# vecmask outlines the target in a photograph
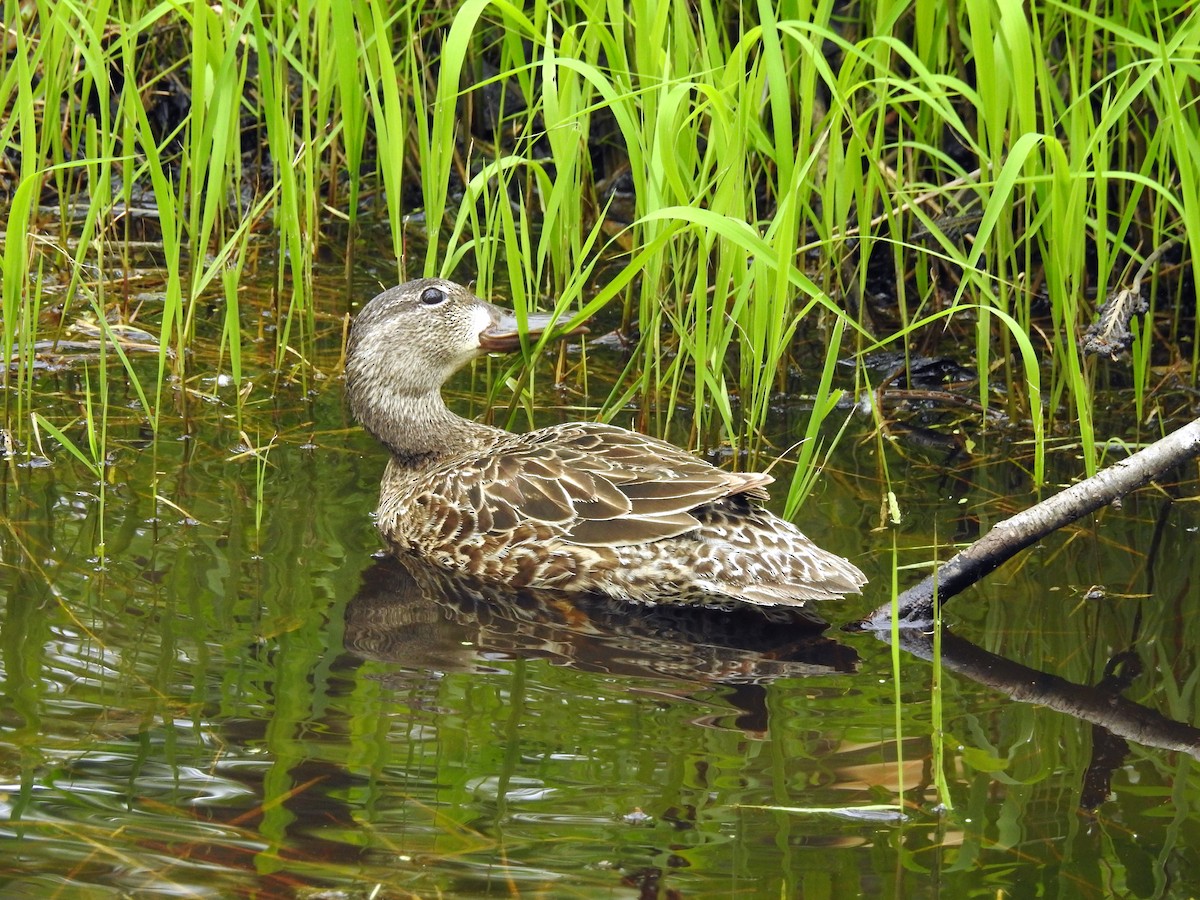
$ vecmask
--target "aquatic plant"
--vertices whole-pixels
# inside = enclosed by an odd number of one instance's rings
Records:
[[[1191,296],[1196,282],[1200,217],[1197,109],[1180,89],[1200,55],[1200,14],[1141,3],[1119,15],[1052,2],[1033,9],[987,4],[876,3],[845,13],[831,4],[680,5],[537,2],[526,8],[475,0],[453,10],[436,4],[88,4],[23,5],[6,0],[0,96],[8,216],[3,261],[3,354],[10,360],[8,420],[22,422],[36,344],[77,311],[79,285],[93,285],[107,315],[157,328],[160,354],[154,384],[139,385],[152,426],[159,427],[166,376],[185,379],[199,311],[212,303],[224,318],[216,338],[237,382],[242,382],[249,316],[228,273],[274,265],[274,369],[304,379],[319,310],[309,294],[313,262],[322,246],[343,254],[347,272],[355,266],[355,232],[368,215],[389,222],[398,276],[473,272],[524,308],[548,296],[582,313],[619,302],[621,329],[633,345],[626,368],[597,411],[609,419],[635,402],[640,426],[658,432],[683,416],[691,443],[770,453],[762,430],[774,394],[795,387],[793,339],[799,328],[830,337],[830,358],[890,349],[948,354],[975,369],[980,408],[998,407],[1033,440],[1031,476],[1040,481],[1047,432],[1073,432],[1092,471],[1102,451],[1092,407],[1098,380],[1131,384],[1142,423],[1156,361],[1194,380],[1200,360]],[[1131,330],[1131,370],[1080,352],[1078,339],[1099,304],[1156,248],[1170,248],[1146,284],[1147,309]],[[143,241],[154,242],[156,301],[131,309],[125,288]],[[820,422],[836,390],[868,391],[878,378],[861,367],[850,384],[822,377],[812,401]],[[62,297],[63,317],[47,317],[50,297]]]

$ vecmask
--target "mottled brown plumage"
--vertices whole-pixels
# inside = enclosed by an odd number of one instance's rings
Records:
[[[613,425],[573,422],[518,435],[463,419],[445,408],[439,388],[451,374],[476,355],[519,347],[516,319],[444,279],[420,279],[386,291],[368,303],[354,320],[346,356],[347,395],[355,415],[392,453],[382,480],[377,525],[395,549],[415,552],[447,568],[517,586],[595,592],[643,603],[797,605],[859,591],[867,579],[853,564],[816,546],[790,523],[759,506],[771,476],[725,472],[672,445]],[[535,336],[551,324],[546,316],[529,316],[524,330]]]

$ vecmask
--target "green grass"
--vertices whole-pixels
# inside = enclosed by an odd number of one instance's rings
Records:
[[[871,385],[833,377],[832,357],[876,348],[947,353],[977,368],[979,402],[1000,407],[1033,442],[1032,481],[1041,482],[1047,432],[1072,432],[1091,472],[1109,435],[1096,433],[1096,392],[1114,372],[1133,387],[1140,422],[1153,411],[1151,365],[1177,364],[1195,381],[1200,343],[1194,310],[1178,293],[1200,277],[1200,125],[1189,85],[1200,67],[1200,13],[1143,3],[1110,15],[1103,7],[1044,2],[1027,11],[1011,4],[879,3],[848,14],[831,4],[660,4],[471,2],[461,6],[313,3],[23,5],[5,0],[6,48],[0,67],[0,144],[6,152],[7,214],[3,254],[3,353],[26,360],[54,328],[42,313],[63,295],[69,316],[84,284],[101,305],[118,306],[133,245],[155,240],[163,284],[140,320],[160,332],[157,382],[138,386],[151,426],[161,427],[166,378],[186,379],[200,309],[219,308],[221,362],[242,382],[251,311],[238,301],[238,276],[274,265],[274,368],[308,357],[319,312],[310,293],[314,258],[335,239],[353,268],[354,236],[365,217],[389,223],[397,275],[477,273],[482,292],[504,292],[521,309],[553,302],[568,315],[612,305],[637,339],[623,376],[600,405],[604,417],[636,404],[640,426],[658,432],[684,417],[693,445],[730,444],[755,465],[781,452],[764,434],[771,398],[789,385],[795,335],[815,331],[831,336],[829,359],[812,374],[814,414],[793,499],[806,495],[822,422],[839,390]],[[1105,296],[1121,288],[1151,251],[1174,238],[1179,252],[1148,279],[1150,312],[1136,324],[1132,372],[1081,354],[1077,340]],[[30,405],[28,362],[8,370],[7,427],[21,429]],[[895,299],[872,302],[873,281],[891,279]],[[81,218],[70,206],[79,195],[90,199]],[[152,201],[153,217],[129,213]],[[632,196],[614,201],[623,178]]]

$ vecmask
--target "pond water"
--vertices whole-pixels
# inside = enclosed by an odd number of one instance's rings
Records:
[[[1187,896],[1200,892],[1200,783],[1196,755],[1200,561],[1194,466],[1172,502],[1168,489],[1148,489],[1045,541],[946,607],[952,631],[995,657],[947,641],[941,666],[868,635],[788,627],[751,614],[660,613],[448,584],[417,568],[382,559],[371,519],[385,453],[349,421],[335,376],[346,291],[335,287],[307,382],[273,381],[259,359],[239,427],[235,388],[200,378],[174,391],[157,441],[143,429],[130,391],[115,368],[106,483],[47,438],[5,459],[0,536],[0,888],[4,897],[233,896],[275,897],[544,896],[562,897]],[[825,547],[851,557],[872,579],[864,596],[820,607],[835,627],[860,618],[991,523],[1036,501],[1018,447],[982,440],[976,458],[948,463],[931,452],[873,438],[871,421],[856,419],[797,522]],[[1086,707],[1068,688],[1100,684],[1112,659],[1140,739],[1125,743],[1066,710]],[[85,364],[38,375],[34,396],[47,417],[61,424],[80,412]],[[482,410],[489,374],[483,364],[452,383],[454,402],[465,414]],[[1054,482],[1079,477],[1073,453],[1054,453]],[[885,528],[880,511],[888,487],[897,494],[902,524]],[[782,415],[774,424],[785,447],[803,422]],[[569,415],[546,393],[546,422]]]

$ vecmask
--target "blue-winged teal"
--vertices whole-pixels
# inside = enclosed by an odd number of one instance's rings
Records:
[[[517,586],[594,592],[648,604],[689,603],[725,607],[737,601],[766,606],[793,606],[859,591],[867,578],[851,563],[818,547],[790,523],[759,506],[772,479],[768,474],[725,472],[670,444],[616,426],[597,423],[569,423],[516,435],[451,413],[440,396],[441,386],[457,369],[482,354],[519,348],[516,318],[450,281],[422,278],[388,290],[369,301],[352,323],[346,358],[347,395],[355,416],[392,454],[382,480],[377,524],[385,539],[398,550],[413,551],[444,567]],[[534,337],[551,324],[548,316],[530,315],[526,332]]]

